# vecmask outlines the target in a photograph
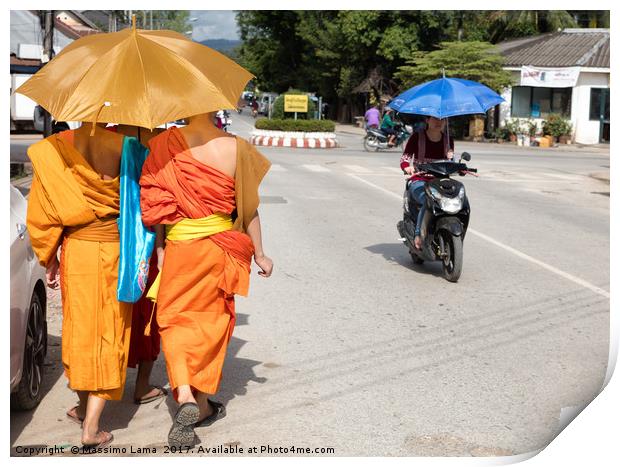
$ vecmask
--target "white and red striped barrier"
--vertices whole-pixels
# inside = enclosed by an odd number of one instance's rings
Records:
[[[290,132],[266,130],[254,130],[250,138],[250,142],[257,146],[285,147],[304,148],[334,148],[338,146],[335,133]]]

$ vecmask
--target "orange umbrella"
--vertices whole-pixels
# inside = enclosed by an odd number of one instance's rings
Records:
[[[227,57],[207,47],[187,39],[181,34],[166,30],[153,31],[133,28],[113,33],[101,33],[80,38],[71,44],[20,87],[16,91],[31,98],[43,107],[58,121],[112,122],[138,126],[151,129],[167,122],[198,114],[236,107],[240,95],[253,75]]]

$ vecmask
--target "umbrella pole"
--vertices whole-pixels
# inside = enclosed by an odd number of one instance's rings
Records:
[[[450,136],[449,123],[449,119],[447,116],[446,121],[446,127],[447,139],[448,145],[447,143],[448,149],[449,152],[450,148]]]

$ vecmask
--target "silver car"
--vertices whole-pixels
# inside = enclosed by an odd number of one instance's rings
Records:
[[[11,309],[10,320],[11,343],[10,368],[11,409],[28,410],[37,406],[42,396],[43,364],[47,352],[46,289],[45,269],[40,266],[32,248],[26,225],[27,201],[18,189],[11,185],[10,214],[10,266],[11,270],[10,283],[10,305]]]

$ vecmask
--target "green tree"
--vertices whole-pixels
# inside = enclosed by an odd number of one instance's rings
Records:
[[[503,59],[494,49],[492,43],[474,41],[470,42],[442,42],[439,50],[428,52],[414,52],[406,65],[400,67],[395,76],[402,82],[404,88],[408,88],[424,82],[440,78],[444,69],[447,77],[461,78],[479,82],[498,92],[513,84],[510,72],[502,68]]]
[[[567,10],[497,10],[488,12],[489,30],[489,38],[491,42],[496,43],[507,39],[535,35],[537,34],[556,31],[559,29],[578,26],[572,15]]]
[[[304,79],[303,58],[307,50],[306,44],[298,36],[296,31],[300,13],[294,11],[270,10],[239,11],[236,17],[240,32],[240,36],[243,42],[239,51],[239,59],[241,64],[256,75],[259,87],[271,91],[281,93],[292,87],[304,88],[300,84]]]

